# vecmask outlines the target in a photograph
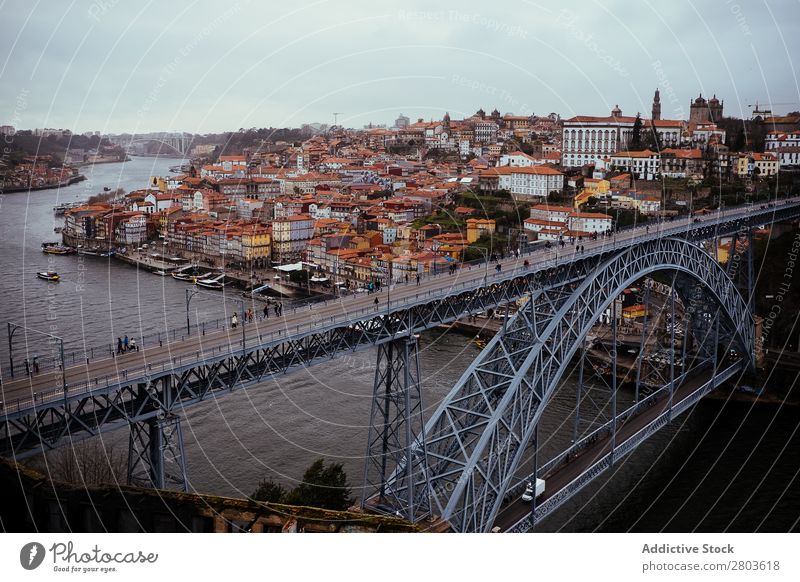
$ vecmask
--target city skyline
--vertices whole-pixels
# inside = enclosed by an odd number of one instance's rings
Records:
[[[527,2],[492,9],[469,3],[431,11],[419,2],[378,8],[364,3],[335,6],[328,2],[304,3],[281,11],[240,1],[224,7],[199,3],[185,5],[154,24],[141,16],[147,11],[113,2],[89,2],[49,11],[38,5],[7,7],[3,27],[17,34],[4,34],[0,43],[8,56],[0,68],[0,96],[7,105],[3,123],[20,127],[65,127],[79,133],[91,130],[106,133],[169,131],[214,133],[246,127],[295,127],[314,122],[332,124],[337,113],[339,123],[348,127],[390,123],[401,112],[413,119],[441,119],[445,112],[456,118],[469,116],[479,107],[518,114],[605,115],[617,104],[626,115],[647,114],[655,87],[661,89],[663,118],[688,119],[689,101],[699,94],[724,98],[728,115],[747,119],[753,103],[773,103],[775,114],[800,109],[797,83],[789,56],[798,50],[795,21],[781,18],[782,5],[756,10],[733,4],[697,7],[684,2],[676,6],[626,6],[616,2],[552,9]]]

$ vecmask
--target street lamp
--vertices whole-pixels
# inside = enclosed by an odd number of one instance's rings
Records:
[[[190,328],[190,313],[189,309],[191,300],[199,291],[195,289],[191,289],[187,288],[186,291],[186,316],[187,332],[187,336],[191,335]]]
[[[62,389],[66,398],[67,387],[66,374],[66,369],[64,355],[64,345],[63,338],[44,332],[40,331],[21,325],[10,322],[7,322],[8,336],[8,344],[10,368],[12,379],[14,376],[13,351],[13,336],[17,330],[22,329],[51,338],[59,342],[59,355],[61,371]]]
[[[390,297],[392,282],[392,276],[393,262],[390,257],[388,264],[388,273],[387,296],[387,315],[390,309],[391,297]]]

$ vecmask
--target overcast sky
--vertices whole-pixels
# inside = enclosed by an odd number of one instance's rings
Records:
[[[724,99],[726,115],[749,115],[748,103],[771,101],[777,113],[800,109],[795,57],[800,55],[800,3],[796,0],[771,2],[719,0],[636,1],[606,0],[576,4],[519,0],[438,2],[405,0],[401,2],[334,0],[167,2],[8,0],[0,3],[0,122],[21,128],[50,127],[109,132],[184,131],[199,133],[233,130],[243,127],[294,126],[310,122],[332,123],[334,111],[343,125],[356,128],[370,122],[391,124],[401,111],[412,118],[440,118],[446,110],[456,119],[481,108],[518,114],[605,115],[618,103],[624,114],[649,113],[654,88],[661,87],[663,118],[687,118],[689,101],[700,92]]]

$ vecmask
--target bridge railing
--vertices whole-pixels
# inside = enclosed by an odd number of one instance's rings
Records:
[[[388,312],[404,309],[430,300],[435,295],[441,295],[441,288],[420,291],[409,297],[397,300],[391,304],[365,307],[323,319],[316,318],[304,324],[291,325],[266,333],[257,333],[259,344],[253,345],[253,349],[279,340],[284,341],[304,336],[308,333],[349,324],[372,315],[384,315]],[[494,283],[510,279],[533,270],[544,270],[565,264],[564,258],[589,257],[613,250],[618,244],[615,236],[607,245],[605,239],[610,237],[599,237],[603,244],[595,245],[580,255],[572,250],[561,253],[561,262],[554,244],[552,258],[547,249],[529,251],[521,256],[544,255],[543,259],[531,263],[528,268],[522,266],[497,272],[492,268],[486,276],[487,283]],[[90,392],[105,383],[107,387],[123,382],[137,373],[144,377],[154,372],[162,372],[194,362],[198,363],[209,357],[208,350],[203,350],[195,359],[180,357],[157,364],[135,369],[128,369],[118,374],[97,377],[68,387],[69,394],[74,394],[78,391]],[[484,287],[483,278],[457,282],[459,270],[452,274],[448,272],[430,274],[425,278],[453,278],[457,280],[446,288],[452,294]],[[679,224],[653,233],[645,232],[643,237],[637,237],[637,241],[651,240],[682,233],[696,226]],[[160,346],[165,341],[182,341],[188,338],[180,333],[180,327],[168,332],[154,334]],[[208,331],[213,325],[215,330],[226,331],[226,320],[219,319],[193,324],[196,334],[198,329]],[[728,212],[717,219],[716,223],[724,223],[754,214],[748,210],[747,212]],[[78,350],[69,358],[64,357],[68,367],[72,358],[83,364],[86,360],[86,351]],[[302,306],[292,307],[292,314],[306,309],[313,310],[315,303]],[[52,395],[50,399],[63,397],[63,391],[56,389],[41,394]],[[153,335],[142,339],[141,347],[155,345]],[[407,283],[394,283],[391,288],[416,285],[414,280]],[[716,222],[706,222],[695,228],[711,227]],[[478,265],[485,268],[485,261],[481,260],[471,264],[467,267]],[[220,356],[226,346],[220,346],[214,355]],[[226,353],[235,354],[237,350],[231,347]],[[338,302],[347,301],[346,296],[334,300]],[[34,404],[32,400],[15,407]],[[111,344],[107,353],[111,358]],[[57,369],[58,365],[54,363],[51,369]],[[774,211],[762,213],[769,216]],[[359,294],[351,294],[352,299]],[[328,301],[323,301],[322,305],[327,305]]]

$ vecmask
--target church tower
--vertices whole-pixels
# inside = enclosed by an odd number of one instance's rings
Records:
[[[661,111],[660,94],[658,88],[657,88],[654,95],[652,107],[652,113],[651,118],[655,121],[661,119]]]

